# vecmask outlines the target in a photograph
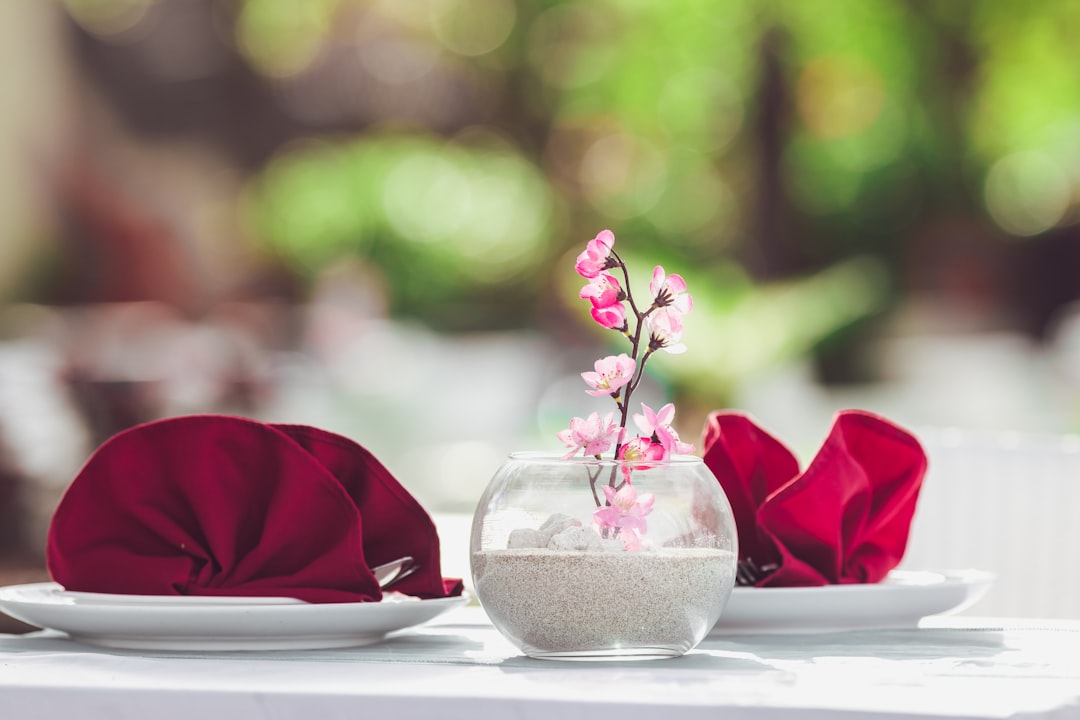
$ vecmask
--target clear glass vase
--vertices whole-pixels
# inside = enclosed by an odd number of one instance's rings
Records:
[[[717,480],[699,457],[679,456],[660,462],[633,462],[587,458],[563,459],[538,453],[512,454],[491,479],[474,515],[470,545],[472,576],[477,597],[496,628],[529,657],[567,659],[614,659],[676,657],[696,646],[716,623],[735,583],[738,539],[730,506]]]

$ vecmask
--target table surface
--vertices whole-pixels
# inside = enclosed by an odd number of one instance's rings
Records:
[[[339,650],[194,653],[110,650],[77,643],[54,631],[0,636],[0,718],[190,718],[201,712],[207,717],[294,719],[392,717],[553,718],[617,717],[621,720],[664,717],[693,718],[741,717],[801,719],[852,713],[851,717],[911,718],[1080,718],[1080,621],[1028,621],[962,617],[925,619],[919,628],[810,634],[712,636],[682,658],[649,661],[583,662],[533,660],[522,656],[495,631],[479,608],[465,607],[373,646]]]

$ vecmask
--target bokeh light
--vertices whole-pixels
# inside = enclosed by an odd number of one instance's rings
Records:
[[[664,190],[666,168],[665,155],[647,139],[621,132],[614,132],[597,139],[582,155],[580,170],[580,182],[585,194],[598,210],[611,218],[624,219],[639,216],[653,207]]]
[[[1005,231],[1018,236],[1031,236],[1047,230],[1057,224],[1065,215],[1072,195],[1068,175],[1062,166],[1047,154],[1029,152],[1012,154],[998,160],[991,168],[986,179],[985,202],[991,216]]]
[[[283,77],[301,72],[315,60],[329,31],[337,4],[335,0],[244,0],[237,22],[237,43],[252,64],[268,76]]]
[[[295,258],[314,270],[343,255],[367,254],[374,246],[393,238],[404,244],[396,250],[408,254],[415,269],[436,268],[443,279],[459,283],[499,284],[531,268],[546,248],[554,202],[536,169],[506,144],[475,142],[482,130],[464,136],[474,141],[472,145],[419,135],[392,134],[343,144],[326,141],[292,146],[274,160],[253,187],[249,210],[278,251]]]
[[[452,52],[465,56],[481,56],[496,50],[506,42],[514,27],[516,16],[515,4],[510,0],[431,0],[432,22],[436,36]]]
[[[372,224],[370,211],[364,204],[364,197],[352,179],[352,170],[342,150],[329,143],[307,141],[283,149],[271,163],[258,183],[258,189],[247,197],[252,203],[248,209],[256,214],[260,234],[270,238],[277,250],[292,261],[314,271],[339,255],[362,251],[368,234],[365,230]]]
[[[63,0],[65,9],[78,24],[89,32],[109,42],[128,42],[142,35],[140,25],[149,21],[155,0]]]
[[[822,138],[838,138],[861,132],[878,119],[884,103],[885,94],[881,75],[872,65],[857,57],[821,57],[813,60],[804,67],[797,81],[797,101],[800,117],[810,131]]]
[[[666,236],[689,236],[705,227],[717,222],[729,226],[737,222],[735,215],[737,209],[735,192],[721,173],[708,162],[707,156],[685,152],[672,156],[671,171],[663,192],[649,217]],[[710,241],[715,242],[715,235],[710,235]]]
[[[743,126],[746,111],[743,99],[731,78],[725,74],[722,68],[702,67],[690,67],[674,73],[665,84],[657,100],[657,113],[661,126],[671,136],[673,143],[705,152],[719,152],[734,140]]]
[[[533,70],[546,84],[559,89],[579,88],[596,82],[612,69],[619,51],[612,34],[613,17],[603,3],[570,2],[556,5],[541,13],[532,23],[528,35],[527,57]]]

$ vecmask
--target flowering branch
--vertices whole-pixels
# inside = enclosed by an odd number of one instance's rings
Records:
[[[668,403],[657,412],[642,403],[642,413],[632,416],[643,435],[627,440],[627,431],[631,397],[643,378],[646,361],[658,350],[678,355],[686,350],[681,341],[684,315],[692,309],[692,298],[682,277],[676,274],[666,274],[662,266],[655,266],[649,288],[652,302],[643,310],[639,309],[630,287],[630,278],[626,264],[614,248],[615,238],[611,230],[603,230],[587,243],[585,250],[577,257],[575,268],[578,274],[589,280],[578,296],[589,301],[591,317],[600,325],[624,335],[630,342],[630,354],[623,353],[597,359],[593,371],[581,373],[591,396],[611,396],[619,413],[619,423],[615,425],[612,412],[602,419],[597,412],[585,419],[573,418],[568,428],[557,435],[569,449],[565,457],[571,457],[580,450],[599,459],[614,443],[616,459],[632,461],[658,461],[674,454],[693,453],[693,446],[682,442],[671,425],[675,411],[674,405]],[[621,270],[622,283],[609,270]]]

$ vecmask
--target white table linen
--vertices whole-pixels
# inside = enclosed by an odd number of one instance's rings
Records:
[[[341,650],[197,653],[110,650],[77,643],[54,631],[0,636],[0,718],[116,719],[121,718],[189,719],[196,717],[297,719],[324,718],[558,718],[616,717],[620,719],[751,717],[802,720],[842,714],[854,718],[1080,718],[1080,621],[1012,621],[963,617],[926,619],[919,629],[711,637],[684,657],[666,660],[593,663],[531,660],[522,656],[495,631],[477,607],[458,609],[427,625],[398,633],[379,645]]]

